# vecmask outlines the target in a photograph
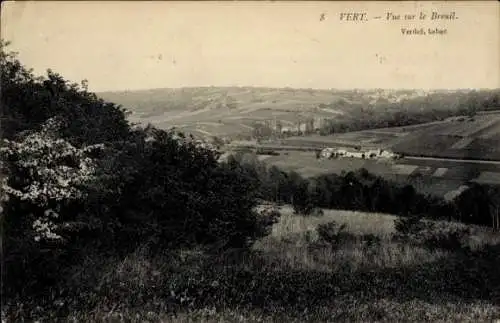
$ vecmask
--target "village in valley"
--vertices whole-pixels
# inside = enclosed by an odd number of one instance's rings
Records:
[[[253,88],[228,88],[206,87],[207,88],[163,89],[122,93],[101,93],[103,97],[131,108],[131,120],[144,124],[148,122],[156,126],[193,135],[200,145],[221,152],[220,161],[226,161],[229,156],[239,154],[286,171],[294,171],[304,177],[314,177],[322,174],[346,172],[363,168],[376,175],[402,183],[415,183],[415,178],[419,178],[418,191],[442,197],[452,195],[473,183],[496,183],[500,173],[500,114],[494,91],[446,90],[333,90]],[[492,106],[485,109],[480,104],[480,96],[492,101]]]

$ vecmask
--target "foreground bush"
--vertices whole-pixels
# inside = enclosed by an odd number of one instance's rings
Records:
[[[5,140],[4,145],[0,150],[2,161],[2,172],[8,175],[4,180],[2,188],[6,200],[3,221],[6,234],[5,239],[5,262],[8,266],[6,271],[7,287],[17,288],[16,281],[22,284],[22,288],[29,289],[31,283],[36,285],[43,284],[44,278],[55,279],[59,273],[58,262],[70,240],[77,238],[83,232],[89,229],[90,222],[88,218],[82,222],[78,220],[82,217],[81,203],[87,197],[83,186],[94,179],[95,163],[88,155],[101,146],[90,146],[83,148],[76,148],[65,140],[58,138],[58,120],[50,119],[45,123],[40,132],[31,133],[18,142]]]
[[[173,248],[200,245],[210,245],[216,248],[246,247],[259,237],[266,233],[268,225],[261,221],[254,208],[257,204],[257,183],[253,175],[236,163],[218,163],[218,152],[200,146],[190,138],[185,138],[172,132],[150,128],[136,130],[129,141],[115,144],[108,149],[104,157],[99,163],[98,180],[91,189],[90,197],[86,206],[90,212],[97,214],[110,223],[114,224],[113,243],[118,249],[133,250],[140,244],[148,243],[159,248]]]
[[[470,228],[466,227],[461,227],[449,223],[424,221],[421,217],[409,217],[407,218],[401,218],[395,221],[395,229],[396,231],[393,236],[395,240],[403,241],[409,243],[422,245],[430,249],[459,250],[467,248],[465,243],[470,235]]]
[[[328,223],[319,225],[316,230],[321,241],[328,243],[333,248],[339,248],[343,244],[347,242],[351,242],[355,240],[355,236],[348,232],[346,224],[339,225],[339,224],[333,221]]]

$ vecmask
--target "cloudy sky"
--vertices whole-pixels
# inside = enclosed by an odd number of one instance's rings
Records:
[[[50,68],[72,81],[88,79],[90,89],[95,91],[194,86],[251,86],[324,88],[500,88],[500,6],[498,1],[482,2],[344,2],[148,2],[61,1],[19,2],[2,2],[1,30],[3,39],[12,41],[11,49],[19,52],[19,59],[38,74]],[[401,15],[437,12],[445,14],[454,11],[458,19],[451,21],[386,21],[385,16],[388,11]],[[446,36],[402,36],[401,28],[447,28]],[[368,21],[362,22],[339,21],[340,12],[366,12]]]

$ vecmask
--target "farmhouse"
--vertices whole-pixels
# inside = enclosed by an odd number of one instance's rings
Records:
[[[397,158],[400,156],[392,152],[380,149],[363,151],[364,150],[357,150],[341,148],[342,149],[328,148],[324,148],[321,153],[321,157],[330,158],[334,156],[337,157],[359,158],[364,159],[390,158]]]
[[[364,152],[358,151],[347,151],[346,157],[357,158],[365,158],[365,156]]]
[[[313,130],[318,131],[316,130],[320,130],[326,123],[326,120],[323,118],[315,117],[313,121]]]
[[[379,156],[380,156],[381,152],[381,150],[379,149],[375,150],[371,150],[367,151],[367,158],[375,158]]]
[[[280,129],[281,134],[296,134],[300,132],[304,133],[307,129],[308,130],[307,124],[304,123],[304,124],[297,125],[289,127],[288,126],[282,127]]]
[[[333,148],[326,148],[322,150],[320,154],[320,157],[325,158],[331,158],[337,153],[335,149]]]
[[[379,156],[383,158],[398,158],[401,157],[397,154],[387,150],[378,150],[380,151]]]

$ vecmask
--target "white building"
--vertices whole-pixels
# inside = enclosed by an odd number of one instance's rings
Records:
[[[381,153],[381,149],[377,149],[375,150],[368,150],[366,153],[366,157],[372,159],[377,158],[379,157]]]
[[[388,158],[397,159],[401,157],[400,155],[390,151],[384,150],[382,150],[380,156],[384,158]]]
[[[393,158],[397,158],[400,156],[392,152],[380,149],[374,149],[366,151],[360,150],[344,149],[326,148],[321,151],[321,157],[326,158],[331,158],[332,156],[339,157],[357,158],[364,159]]]
[[[330,158],[334,156],[337,152],[336,149],[332,148],[326,148],[321,151],[320,156],[323,158]]]
[[[365,156],[364,152],[360,152],[356,151],[357,152],[352,151],[348,151],[346,155],[346,157],[357,158],[365,158]]]
[[[338,149],[337,152],[338,156],[346,156],[347,154],[347,150],[343,149]]]

